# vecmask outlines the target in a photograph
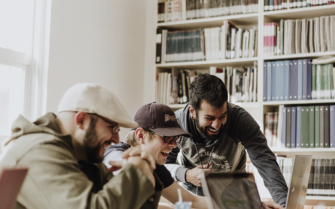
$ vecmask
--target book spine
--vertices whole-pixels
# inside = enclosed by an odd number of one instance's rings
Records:
[[[286,123],[286,115],[287,115],[286,111],[287,113],[286,108],[288,108],[284,106],[283,109],[282,114],[281,112],[282,116],[282,133],[281,137],[282,135],[281,142],[281,147],[284,148],[286,147],[286,126],[287,128]]]
[[[303,98],[303,73],[302,64],[302,60],[297,60],[298,65],[297,68],[298,72],[297,77],[298,81],[297,85],[298,89],[297,94],[297,100],[302,100]]]
[[[321,148],[325,147],[324,146],[324,129],[325,131],[324,126],[324,106],[320,106],[319,113],[319,117],[320,115],[319,120],[320,125],[319,130],[319,136],[320,134],[319,139],[320,140],[319,143]]]
[[[324,147],[329,148],[330,140],[330,120],[329,115],[330,117],[329,112],[329,105],[325,105],[324,108]]]
[[[308,131],[309,129],[309,146],[310,148],[314,148],[315,146],[315,137],[314,139],[315,133],[314,134],[315,130],[314,131],[315,124],[315,108],[314,106],[310,106],[309,117],[309,126]]]
[[[276,81],[276,61],[272,61],[271,76],[271,101],[276,101],[277,96],[276,93],[276,87],[275,83],[276,85],[275,79]]]
[[[295,107],[291,107],[291,148],[295,148],[296,146],[296,128],[297,108]]]
[[[335,132],[334,134],[335,126],[335,105],[330,105],[330,147],[335,147]]]
[[[315,130],[314,141],[315,139],[314,145],[315,145],[314,147],[316,148],[320,147],[320,106],[315,106],[315,125],[314,132]]]
[[[161,58],[162,54],[162,30],[161,28],[157,28],[156,35],[156,63],[161,63],[162,59],[162,56]]]
[[[290,76],[289,74],[290,62],[289,60],[285,60],[284,63],[284,99],[285,101],[289,100],[289,87],[290,83],[289,80]]]
[[[312,66],[311,61],[313,60],[309,59],[304,59],[303,63],[304,61],[306,64],[305,68],[307,68],[307,93],[306,91],[307,95],[307,98],[305,99],[310,100],[312,99]]]
[[[296,110],[297,114],[297,115],[296,119],[297,117],[296,133],[296,147],[299,148],[300,148],[301,144],[301,106],[297,106]],[[313,128],[314,130],[314,127]]]
[[[285,80],[284,67],[284,61],[278,61],[279,63],[279,69],[277,69],[277,80],[278,82],[276,84],[276,88],[278,88],[278,96],[280,101],[286,100],[285,99],[285,95],[284,97],[285,93],[285,82],[284,78]]]
[[[263,101],[267,101],[267,62],[264,62],[263,69]]]
[[[287,107],[286,124],[286,148],[290,148],[291,146],[291,130],[292,132],[291,127],[291,107]]]
[[[272,101],[272,97],[271,92],[272,94],[272,88],[271,90],[272,85],[271,81],[272,77],[271,72],[272,74],[272,62],[267,62],[267,101]]]

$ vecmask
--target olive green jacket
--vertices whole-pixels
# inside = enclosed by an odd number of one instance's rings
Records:
[[[17,166],[29,168],[26,178],[19,194],[14,208],[53,209],[95,208],[108,209],[116,209],[157,208],[158,202],[163,188],[162,184],[155,175],[157,188],[153,188],[152,184],[139,168],[131,164],[127,164],[117,176],[113,176],[107,169],[103,163],[90,165],[95,166],[97,173],[90,178],[82,170],[75,157],[71,136],[62,134],[56,121],[56,117],[53,113],[49,113],[32,123],[20,115],[14,123],[12,129],[12,136],[5,141],[0,159],[0,168]],[[101,188],[96,191],[97,185]]]

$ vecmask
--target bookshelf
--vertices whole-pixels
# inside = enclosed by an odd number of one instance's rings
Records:
[[[191,29],[217,27],[221,27],[224,20],[228,20],[239,27],[248,28],[255,26],[258,31],[258,56],[253,58],[233,59],[227,59],[211,61],[179,62],[155,64],[155,74],[162,72],[171,72],[172,68],[179,69],[183,69],[187,68],[191,69],[204,68],[212,66],[222,67],[231,66],[248,66],[255,62],[258,62],[258,83],[257,102],[235,103],[247,110],[255,119],[263,125],[264,119],[264,114],[271,111],[278,111],[279,105],[300,105],[309,104],[314,105],[335,103],[335,99],[315,100],[300,100],[278,101],[263,101],[263,65],[265,61],[270,61],[290,59],[316,58],[328,55],[335,55],[335,51],[329,52],[310,53],[273,56],[263,56],[263,29],[264,23],[277,22],[281,19],[294,19],[311,18],[330,15],[335,15],[335,5],[331,5],[284,10],[265,12],[263,6],[265,1],[258,1],[258,13],[224,16],[173,22],[159,23],[156,22],[155,28],[170,29]],[[320,158],[335,158],[335,148],[271,148],[274,153],[283,154],[291,157],[297,154],[311,154],[315,157]],[[317,204],[324,201],[328,205],[334,205],[335,197],[311,196],[306,197],[306,204]],[[260,194],[262,198],[266,198],[271,197],[268,192],[260,188]],[[175,110],[183,108],[186,104],[174,104],[169,106]],[[255,175],[257,183],[262,183],[262,180],[257,171]],[[155,99],[156,92],[153,96]],[[156,4],[160,1],[156,0]]]

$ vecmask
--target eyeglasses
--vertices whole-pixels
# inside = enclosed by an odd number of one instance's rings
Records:
[[[154,132],[149,129],[143,129],[146,131],[157,135],[163,137],[164,142],[168,144],[172,144],[175,139],[176,143],[180,143],[181,139],[181,136],[177,135],[179,136],[165,136],[158,134]]]
[[[103,120],[107,123],[109,124],[113,134],[117,134],[120,130],[120,128],[119,124],[111,122],[112,121],[109,121],[103,117],[97,114],[93,113],[87,113],[87,114],[96,116]]]

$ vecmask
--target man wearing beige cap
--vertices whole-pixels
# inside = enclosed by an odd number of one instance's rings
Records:
[[[162,188],[162,184],[152,171],[155,167],[155,163],[151,155],[147,153],[142,153],[142,157],[130,157],[122,162],[122,169],[119,175],[113,176],[102,163],[105,147],[113,143],[119,143],[118,127],[134,128],[138,126],[129,116],[117,97],[110,91],[98,85],[83,83],[71,87],[64,95],[58,107],[58,115],[48,113],[32,123],[20,115],[12,127],[12,136],[4,142],[3,153],[0,158],[0,168],[17,166],[29,168],[28,174],[16,202],[15,208],[54,209],[81,208],[132,208],[156,208],[158,203]]]

